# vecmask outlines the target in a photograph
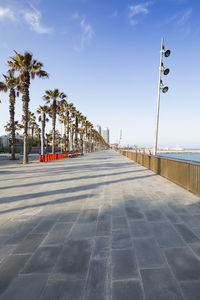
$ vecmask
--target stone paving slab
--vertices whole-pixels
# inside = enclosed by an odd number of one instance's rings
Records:
[[[65,159],[41,164],[34,162],[25,166],[16,163],[0,164],[0,299],[6,300],[25,299],[38,300],[133,300],[199,300],[200,288],[200,198],[113,151],[96,152],[74,159]]]

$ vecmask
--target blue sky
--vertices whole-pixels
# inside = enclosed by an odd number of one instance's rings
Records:
[[[68,100],[74,104],[93,124],[99,124],[103,127],[109,127],[111,143],[119,140],[120,129],[122,128],[123,144],[143,146],[149,146],[153,145],[154,138],[160,44],[162,35],[165,40],[165,47],[171,49],[172,53],[170,57],[164,60],[164,65],[170,68],[170,74],[163,79],[164,83],[169,86],[169,92],[161,95],[160,121],[159,128],[159,146],[170,147],[200,147],[200,122],[199,113],[200,109],[199,80],[200,61],[199,57],[200,49],[200,3],[196,0],[155,0],[151,1],[101,0],[34,0],[30,1],[18,0],[0,0],[0,33],[1,39],[0,74],[5,73],[7,69],[6,62],[15,50],[22,53],[26,50],[31,51],[36,59],[43,62],[44,68],[50,75],[49,79],[42,80],[36,79],[31,82],[30,95],[30,110],[35,112],[39,105],[43,105],[42,97],[46,89],[58,88],[68,94]],[[9,118],[8,109],[8,95],[1,93],[0,98],[2,102],[0,106],[1,115],[0,124],[0,134],[4,134],[4,126]],[[16,105],[16,118],[21,120],[21,112],[22,102],[20,96]]]

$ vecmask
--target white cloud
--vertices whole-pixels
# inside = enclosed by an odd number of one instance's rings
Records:
[[[9,8],[7,7],[1,7],[0,5],[0,19],[8,18],[9,19],[14,20],[15,18],[13,11]]]
[[[43,26],[41,23],[41,13],[36,8],[32,7],[32,10],[26,11],[23,12],[23,16],[26,22],[28,23],[32,30],[40,34],[47,34],[52,32],[52,28]]]
[[[92,26],[88,23],[86,22],[84,17],[83,17],[80,24],[83,31],[83,33],[84,39],[89,40],[93,37],[94,33]]]
[[[137,20],[135,18],[138,14],[142,14],[144,15],[149,14],[150,10],[149,12],[148,6],[152,3],[150,2],[146,2],[142,4],[130,5],[129,8],[129,16],[130,22],[132,25],[137,24]]]
[[[78,21],[78,25],[81,30],[80,44],[81,45],[77,47],[76,45],[75,50],[80,51],[82,51],[85,47],[90,41],[92,39],[94,35],[94,31],[91,25],[87,22],[85,17],[81,17],[78,13],[76,13],[71,17],[74,19]]]
[[[177,21],[178,25],[184,25],[190,18],[192,13],[192,9],[191,8],[189,9],[180,16],[178,22]]]
[[[76,20],[79,19],[79,14],[78,13],[74,13],[72,16],[72,18]]]
[[[118,11],[116,10],[109,16],[112,18],[114,18],[118,17]]]
[[[24,21],[27,22],[32,30],[40,34],[45,34],[50,33],[52,32],[52,28],[46,27],[45,26],[41,24],[41,12],[35,8],[31,5],[29,10],[17,10],[13,8],[5,7],[1,7],[0,5],[0,20],[6,18],[11,20],[12,21],[16,22],[16,21],[20,22]]]

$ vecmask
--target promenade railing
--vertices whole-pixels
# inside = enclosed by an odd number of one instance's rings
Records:
[[[179,185],[196,194],[200,194],[200,163],[191,161],[192,162],[188,161],[170,158],[165,158],[157,156],[150,155],[127,151],[122,150],[118,150],[119,153],[134,161],[160,175]]]

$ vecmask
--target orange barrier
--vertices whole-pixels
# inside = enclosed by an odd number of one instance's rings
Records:
[[[78,151],[74,151],[61,153],[51,154],[39,155],[39,162],[46,162],[54,160],[66,158],[78,156],[80,153],[80,149],[79,147]]]

